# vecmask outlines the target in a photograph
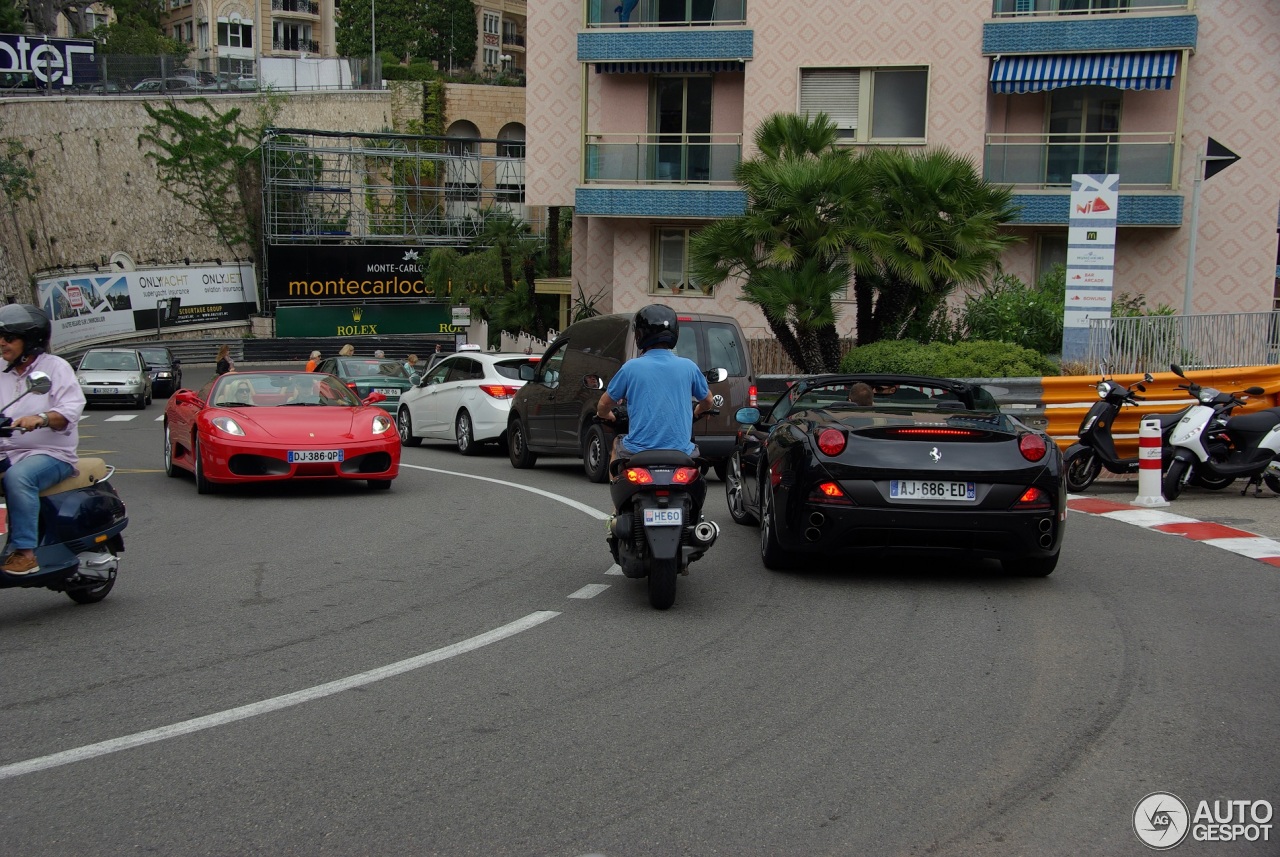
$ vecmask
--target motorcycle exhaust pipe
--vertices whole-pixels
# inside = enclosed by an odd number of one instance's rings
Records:
[[[633,522],[633,516],[629,513],[624,513],[612,517],[611,526],[611,535],[622,540],[629,542],[632,538]]]
[[[692,532],[693,540],[703,549],[708,548],[716,542],[720,531],[718,526],[715,522],[709,521],[703,521],[695,525]]]

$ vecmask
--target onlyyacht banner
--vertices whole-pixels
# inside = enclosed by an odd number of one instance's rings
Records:
[[[38,304],[52,318],[52,345],[57,351],[82,343],[157,328],[158,309],[166,309],[169,301],[176,298],[179,302],[176,312],[163,314],[159,320],[164,329],[205,324],[244,321],[256,310],[254,268],[250,265],[165,268],[111,273],[82,273],[38,280],[37,287]]]

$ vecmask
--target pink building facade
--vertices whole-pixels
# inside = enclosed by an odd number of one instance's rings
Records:
[[[1066,256],[1071,174],[1118,173],[1121,179],[1114,290],[1182,309],[1185,292],[1194,183],[1209,136],[1241,156],[1241,160],[1202,184],[1192,312],[1263,311],[1275,306],[1280,205],[1280,3],[1251,0],[940,0],[893,4],[847,0],[783,4],[774,0],[645,0],[615,7],[610,0],[543,0],[529,9],[527,191],[529,204],[575,207],[573,287],[609,311],[630,311],[657,299],[682,310],[733,314],[753,339],[770,336],[762,318],[732,283],[711,288],[692,282],[687,272],[687,237],[708,222],[742,212],[746,197],[731,179],[734,164],[753,155],[751,136],[763,119],[776,112],[828,112],[847,146],[945,147],[970,157],[989,181],[1012,184],[1022,215],[1006,228],[1026,239],[1007,253],[1005,270],[1027,281]],[[842,302],[841,333],[853,333],[854,306]]]

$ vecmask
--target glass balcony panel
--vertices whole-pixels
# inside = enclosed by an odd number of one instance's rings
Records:
[[[1172,188],[1173,182],[1174,134],[1156,133],[1077,135],[989,134],[984,157],[984,177],[994,183],[1039,187],[1069,187],[1073,173],[1119,174],[1122,187]]]
[[[617,134],[613,135],[590,135],[586,143],[585,178],[588,183],[627,183],[650,184],[684,183],[707,184],[734,184],[733,172],[741,158],[741,135],[716,135],[704,134],[682,135],[651,135]]]
[[[744,25],[746,0],[587,0],[587,26],[592,27],[606,27],[709,26]]]
[[[993,18],[1033,15],[1044,16],[1076,16],[1084,14],[1144,13],[1154,11],[1186,11],[1189,7],[1189,0],[993,0]]]

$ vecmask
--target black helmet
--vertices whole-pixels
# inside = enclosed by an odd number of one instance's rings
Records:
[[[51,323],[49,317],[36,306],[25,304],[7,304],[0,307],[0,334],[23,338],[24,352],[5,371],[12,369],[14,364],[34,357],[46,350],[51,334]]]
[[[644,307],[635,314],[634,329],[636,345],[642,351],[657,347],[674,348],[679,337],[678,320],[675,311],[661,304],[652,304]]]

